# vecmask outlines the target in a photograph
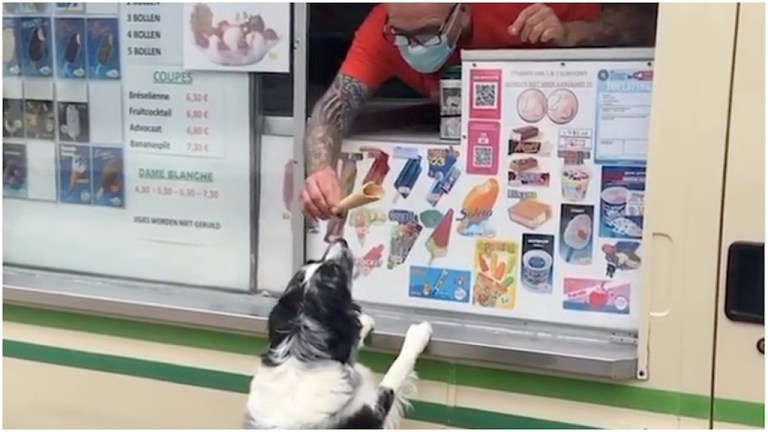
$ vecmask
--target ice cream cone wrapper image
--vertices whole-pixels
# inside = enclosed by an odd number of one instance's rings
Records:
[[[338,215],[343,214],[348,211],[355,208],[361,207],[379,200],[384,196],[384,188],[374,182],[370,182],[363,185],[362,189],[348,196],[342,200],[334,210],[334,213]]]

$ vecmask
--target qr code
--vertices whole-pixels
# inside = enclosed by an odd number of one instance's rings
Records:
[[[492,147],[488,146],[475,146],[473,149],[473,165],[477,167],[491,167],[493,160],[493,154]]]
[[[474,97],[473,106],[477,108],[497,108],[497,83],[476,83],[474,86]]]

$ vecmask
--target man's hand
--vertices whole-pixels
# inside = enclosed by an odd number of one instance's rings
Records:
[[[330,167],[326,167],[307,177],[304,187],[301,193],[301,200],[303,212],[316,220],[327,220],[333,216],[333,210],[341,200],[341,190],[339,182],[335,172]]]
[[[551,43],[557,46],[563,46],[566,42],[566,30],[563,24],[551,8],[544,4],[538,3],[528,7],[521,12],[516,20],[508,29],[509,33],[513,36],[519,37],[523,43]]]

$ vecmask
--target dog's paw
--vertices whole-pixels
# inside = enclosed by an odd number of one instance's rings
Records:
[[[361,313],[358,317],[361,325],[361,329],[359,335],[359,347],[363,347],[365,340],[375,328],[375,322],[373,318],[367,314]]]
[[[423,323],[411,325],[405,337],[403,347],[403,351],[406,351],[415,355],[421,354],[428,344],[432,336],[432,328],[430,322],[421,322]]]

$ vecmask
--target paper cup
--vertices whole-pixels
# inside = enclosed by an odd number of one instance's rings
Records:
[[[544,250],[533,249],[525,253],[522,259],[522,283],[528,289],[534,292],[550,292],[552,288],[550,282],[550,278],[552,270],[552,256]]]
[[[591,172],[586,166],[580,165],[565,165],[561,171],[561,185],[562,195],[565,200],[577,202],[582,201],[585,199],[591,177]]]
[[[604,217],[609,220],[614,219],[625,214],[626,204],[629,197],[629,191],[627,188],[619,186],[612,186],[614,187],[609,187],[603,190],[601,194],[601,206]]]

